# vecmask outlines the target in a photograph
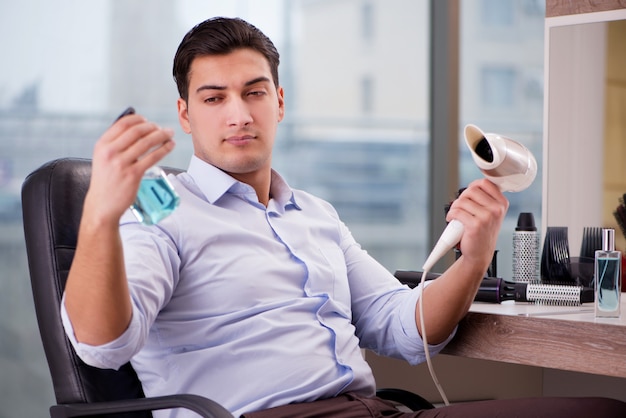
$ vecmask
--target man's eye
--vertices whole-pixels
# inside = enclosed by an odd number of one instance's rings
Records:
[[[248,93],[249,95],[254,96],[261,96],[265,94],[265,92],[263,91],[252,91]]]
[[[209,97],[205,99],[204,102],[209,103],[213,103],[218,101],[219,99],[219,97]]]

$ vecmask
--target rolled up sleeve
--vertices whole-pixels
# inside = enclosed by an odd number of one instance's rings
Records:
[[[78,356],[88,365],[104,369],[113,369],[117,370],[123,365],[128,362],[131,358],[138,350],[137,345],[133,336],[138,335],[141,325],[134,303],[133,306],[133,311],[130,324],[123,334],[116,339],[105,344],[95,346],[80,342],[76,338],[73,327],[65,306],[65,294],[61,304],[61,312],[62,322],[67,336]]]
[[[398,329],[402,331],[395,332],[396,341],[399,351],[403,352],[406,359],[409,363],[415,365],[425,361],[425,349],[423,340],[418,330],[415,312],[417,302],[421,296],[422,288],[418,286],[412,289],[401,305],[398,317]],[[438,354],[450,341],[456,333],[457,327],[455,327],[453,331],[446,340],[438,344],[428,344],[429,354],[432,356]],[[427,287],[430,283],[427,282],[423,284]]]

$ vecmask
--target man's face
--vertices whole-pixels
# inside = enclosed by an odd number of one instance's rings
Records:
[[[226,55],[196,57],[192,63],[189,78],[189,94],[187,103],[182,99],[178,99],[178,111],[180,124],[185,132],[191,134],[196,156],[243,181],[250,176],[269,173],[271,166],[271,155],[278,123],[283,119],[284,109],[283,90],[274,86],[268,62],[263,55],[251,49],[240,49]]]

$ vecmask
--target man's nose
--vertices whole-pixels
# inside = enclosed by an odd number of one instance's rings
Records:
[[[252,116],[249,108],[245,101],[241,99],[234,99],[229,102],[228,107],[228,119],[227,121],[229,126],[246,126],[252,122]]]

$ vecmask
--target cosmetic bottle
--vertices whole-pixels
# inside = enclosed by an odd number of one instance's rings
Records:
[[[141,181],[137,196],[131,207],[131,211],[140,222],[146,225],[152,225],[157,223],[172,213],[180,202],[180,198],[169,181],[164,171],[159,166],[151,166],[145,173]]]
[[[614,318],[620,316],[621,276],[621,252],[615,250],[615,230],[610,228],[604,228],[602,231],[602,250],[595,251],[595,261],[594,265],[595,281],[595,316]]]
[[[155,165],[149,168],[143,175],[135,201],[130,206],[131,211],[140,222],[146,225],[152,225],[157,223],[171,214],[180,202],[180,198],[167,178],[166,173],[159,167]],[[122,118],[129,115],[135,114],[135,107],[129,106],[117,117],[116,122]]]
[[[513,235],[513,255],[512,259],[513,271],[513,281],[520,283],[539,283],[539,237],[532,213],[523,212],[519,214],[517,225]]]

